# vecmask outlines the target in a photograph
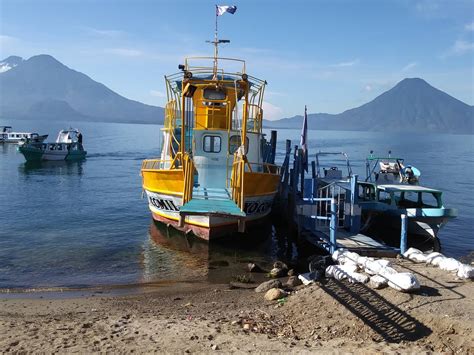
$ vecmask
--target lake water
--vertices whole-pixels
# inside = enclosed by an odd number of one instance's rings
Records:
[[[225,247],[210,251],[207,245],[184,238],[176,238],[178,245],[168,243],[171,232],[153,224],[145,200],[141,200],[141,179],[139,175],[141,160],[159,155],[160,126],[151,125],[58,122],[42,123],[27,121],[8,122],[0,119],[0,125],[13,125],[16,131],[33,131],[50,134],[49,140],[54,140],[58,131],[71,125],[82,130],[88,156],[84,162],[52,162],[33,165],[26,164],[22,155],[16,151],[16,145],[0,143],[0,289],[70,287],[128,284],[175,280],[219,280],[220,274],[214,271],[224,266],[236,274],[248,260],[266,262],[280,255],[282,249],[277,230],[271,226],[258,234],[270,236],[256,247],[252,245],[238,249]],[[432,135],[321,131],[309,131],[309,151],[314,154],[318,150],[348,152],[355,172],[365,177],[365,157],[370,150],[383,154],[391,149],[394,155],[403,157],[422,171],[422,184],[443,190],[445,205],[459,209],[459,217],[449,223],[440,233],[443,253],[460,258],[474,250],[474,203],[473,199],[474,181],[474,136],[452,135]],[[294,145],[299,142],[299,130],[280,130],[277,151],[277,161],[283,160],[285,139],[292,139]]]

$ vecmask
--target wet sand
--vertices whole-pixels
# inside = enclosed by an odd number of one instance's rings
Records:
[[[57,297],[42,294],[39,298],[0,298],[0,350],[8,352],[141,352],[171,352],[176,353],[213,352],[328,352],[374,353],[385,352],[422,352],[473,353],[474,304],[473,299],[474,289],[472,281],[456,280],[455,276],[441,270],[405,261],[397,261],[396,269],[415,272],[423,288],[415,293],[401,293],[391,289],[373,290],[364,285],[332,281],[327,281],[310,286],[299,286],[283,301],[265,301],[262,294],[250,289],[230,289],[228,284],[180,283],[163,286],[149,286],[134,294],[119,294],[95,293],[82,295],[64,293]]]

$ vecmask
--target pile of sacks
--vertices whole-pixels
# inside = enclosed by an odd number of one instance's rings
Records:
[[[339,280],[345,279],[352,283],[369,283],[370,286],[377,289],[388,285],[396,290],[405,292],[419,289],[420,285],[414,274],[406,272],[399,272],[391,267],[390,261],[381,259],[376,259],[368,257],[363,257],[354,252],[350,252],[345,249],[338,249],[332,255],[332,259],[339,264],[326,267],[325,276]]]
[[[474,279],[474,267],[470,265],[464,264],[453,258],[449,258],[438,252],[434,252],[426,254],[419,250],[415,248],[409,248],[403,255],[404,257],[417,263],[425,263],[431,265],[436,266],[443,270],[451,272],[455,272],[458,277],[462,279]]]

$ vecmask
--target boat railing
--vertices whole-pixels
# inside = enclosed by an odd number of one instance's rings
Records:
[[[230,184],[232,192],[232,197],[235,203],[244,211],[244,201],[245,179],[245,173],[253,173],[270,174],[279,176],[280,172],[280,167],[274,164],[264,163],[259,163],[249,162],[246,156],[239,155],[237,152],[234,155],[234,161],[232,167],[231,178],[231,182]]]
[[[179,162],[179,153],[175,155],[174,159],[147,159],[142,162],[141,170],[165,170],[180,169]]]
[[[183,159],[184,181],[184,189],[183,193],[182,206],[188,202],[192,199],[194,183],[195,166],[193,160],[189,154],[185,154]]]
[[[222,63],[222,62],[229,65],[236,64],[240,67],[240,71],[235,72],[241,75],[246,73],[246,64],[245,60],[235,58],[217,57],[195,56],[197,57],[189,57],[185,58],[185,64],[184,66],[186,71],[204,70],[213,72],[215,60]],[[191,62],[197,62],[199,61],[206,62],[210,63],[206,65],[196,65]]]

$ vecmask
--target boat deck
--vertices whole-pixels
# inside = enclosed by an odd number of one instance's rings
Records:
[[[193,198],[187,203],[180,208],[180,215],[205,215],[224,216],[245,217],[246,215],[236,204],[231,198],[231,195],[227,189],[223,188],[203,188],[199,187],[193,189]]]

